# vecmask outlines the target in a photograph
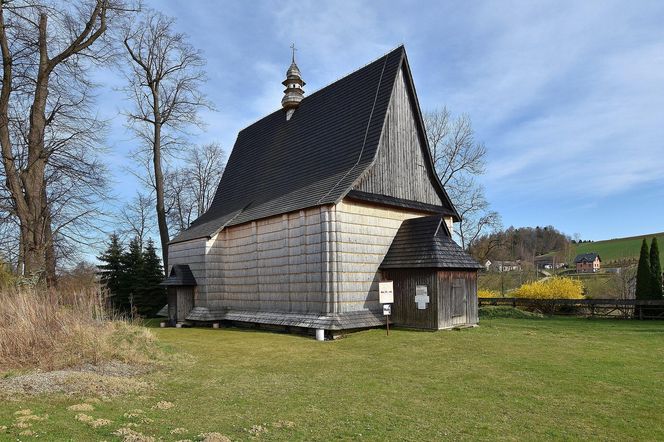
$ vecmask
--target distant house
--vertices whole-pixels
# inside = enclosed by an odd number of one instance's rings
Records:
[[[551,253],[549,254],[536,256],[534,259],[534,263],[537,268],[550,269],[558,269],[566,267],[565,259],[557,253]]]
[[[576,266],[577,273],[593,273],[599,271],[601,264],[601,259],[598,253],[593,252],[589,253],[581,254],[577,255],[574,261]]]
[[[487,260],[484,266],[487,271],[505,272],[514,271],[521,271],[521,265],[520,261],[493,261]]]

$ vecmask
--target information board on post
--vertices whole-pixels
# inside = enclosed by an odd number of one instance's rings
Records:
[[[393,285],[393,281],[384,281],[379,283],[379,302],[382,304],[390,304],[394,303]]]
[[[389,337],[389,318],[391,314],[391,304],[394,303],[394,296],[393,281],[383,281],[379,283],[379,301],[383,306],[383,314],[386,318],[386,328],[387,334]]]

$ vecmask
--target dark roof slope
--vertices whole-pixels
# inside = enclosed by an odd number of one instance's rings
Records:
[[[172,268],[169,277],[164,279],[159,285],[164,286],[196,286],[197,283],[189,265],[175,264]]]
[[[592,252],[590,253],[586,253],[577,255],[574,261],[575,263],[590,262],[594,262],[596,258],[600,258],[599,259],[601,263],[601,259],[598,253]]]
[[[174,238],[171,242],[179,242],[213,235],[224,227],[319,205],[338,202],[346,195],[354,183],[371,165],[376,155],[386,113],[397,74],[405,59],[405,48],[401,46],[364,67],[304,98],[290,120],[286,120],[285,111],[280,109],[242,130],[239,134],[209,211],[192,223],[191,227]]]
[[[435,215],[431,216],[410,219],[403,222],[398,231],[380,267],[384,269],[391,268],[433,268],[456,269],[476,269],[483,268],[475,260],[453,241],[448,230],[441,217]]]

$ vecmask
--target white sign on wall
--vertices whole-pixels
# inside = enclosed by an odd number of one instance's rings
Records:
[[[418,309],[426,309],[430,299],[428,295],[428,287],[425,285],[416,285],[416,293],[415,300]]]
[[[379,282],[379,303],[384,304],[390,304],[394,302],[393,285],[393,281],[386,281],[382,282]]]

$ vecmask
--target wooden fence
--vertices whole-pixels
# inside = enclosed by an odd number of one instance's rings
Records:
[[[532,311],[548,314],[596,317],[647,319],[664,319],[664,300],[609,299],[542,299],[520,298],[479,298],[479,306],[503,306],[522,307]]]

